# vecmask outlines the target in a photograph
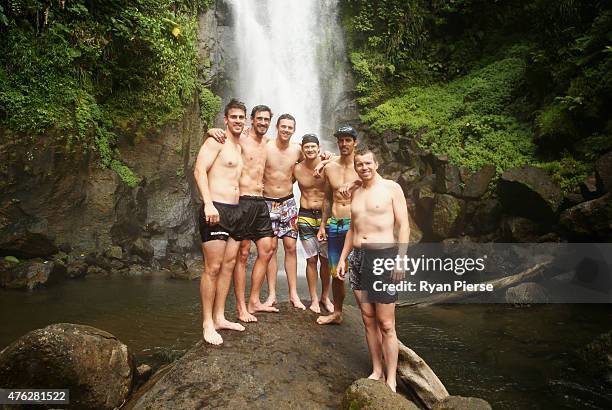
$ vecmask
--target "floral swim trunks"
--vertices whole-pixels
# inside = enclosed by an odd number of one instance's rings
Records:
[[[272,224],[272,228],[276,237],[282,238],[286,236],[296,239],[298,238],[298,228],[297,226],[298,210],[294,196],[292,194],[282,198],[265,198],[270,213],[270,217]]]

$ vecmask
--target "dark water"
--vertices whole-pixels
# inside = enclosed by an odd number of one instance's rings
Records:
[[[448,305],[424,308],[400,308],[397,313],[397,328],[401,340],[424,358],[445,384],[451,394],[468,395],[485,398],[496,408],[511,409],[538,408],[612,408],[611,393],[603,389],[602,384],[590,378],[574,367],[574,351],[610,329],[612,321],[612,305],[545,305],[522,309],[498,305]],[[97,327],[112,333],[131,348],[138,361],[156,365],[177,357],[201,338],[201,318],[197,281],[171,280],[160,274],[151,277],[96,279],[69,281],[54,287],[33,292],[0,291],[0,349],[28,331],[58,322],[80,323]],[[279,275],[279,297],[286,297],[286,281]],[[306,279],[300,276],[300,295],[307,295]],[[354,304],[353,297],[349,295],[347,303]],[[228,310],[233,314],[233,304]]]

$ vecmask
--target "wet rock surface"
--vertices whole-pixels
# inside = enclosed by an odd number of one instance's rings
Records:
[[[558,186],[552,182],[548,175],[543,170],[530,166],[522,166],[524,167],[512,168],[504,172],[501,176],[498,185],[498,193],[502,203],[507,211],[511,214],[549,222],[553,220],[558,209],[562,199],[561,192]]]
[[[132,355],[126,346],[109,333],[89,326],[62,323],[29,332],[0,352],[0,385],[4,388],[21,388],[70,389],[70,408],[112,409],[120,406],[130,393],[135,372]]]
[[[612,193],[609,193],[599,198],[579,204],[564,211],[560,217],[560,223],[564,229],[572,239],[584,240],[589,239],[603,241],[607,242],[612,240]]]
[[[30,260],[17,263],[8,263],[4,260],[0,265],[0,288],[32,290],[45,285],[51,285],[65,278],[66,272],[66,268],[60,264],[48,261],[36,260]]]
[[[533,282],[526,282],[507,289],[505,297],[507,303],[517,304],[540,303],[546,303],[549,301],[550,297],[545,288],[537,283]]]
[[[383,382],[363,378],[352,383],[346,391],[342,405],[342,409],[385,410],[417,410],[420,408],[400,394],[392,392],[388,386]]]
[[[486,401],[482,399],[473,397],[449,396],[448,398],[434,406],[431,410],[491,410],[492,408],[490,404]]]
[[[361,318],[357,308],[346,307],[344,322],[340,325],[322,326],[315,323],[316,315],[309,311],[299,311],[286,304],[280,304],[280,314],[259,314],[259,323],[247,324],[245,332],[221,331],[225,343],[219,348],[200,342],[177,361],[157,373],[135,394],[126,407],[142,409],[185,408],[338,408],[341,404],[346,389],[356,378],[368,376],[370,367]]]
[[[602,156],[596,161],[595,166],[597,185],[600,190],[604,192],[608,192],[612,191],[612,152],[608,152],[608,153]]]
[[[463,196],[467,198],[471,198],[476,199],[482,197],[487,191],[489,185],[494,176],[496,171],[494,166],[490,165],[486,165],[467,179],[463,192]]]

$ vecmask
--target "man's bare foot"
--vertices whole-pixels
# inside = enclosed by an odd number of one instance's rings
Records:
[[[301,301],[298,296],[293,298],[290,298],[290,301],[294,308],[297,308],[305,311],[306,307]]]
[[[279,312],[279,309],[273,306],[267,306],[261,303],[253,304],[254,303],[249,303],[248,308],[248,312],[252,314],[256,312]]]
[[[396,392],[396,384],[394,383],[392,384],[388,381],[387,380],[387,384],[393,392]]]
[[[215,320],[215,329],[218,330],[227,330],[244,331],[245,327],[238,323],[229,321],[224,318],[220,318],[222,319]]]
[[[378,373],[379,372],[372,372],[372,373],[369,377],[368,375],[368,379],[375,380],[380,380],[384,381],[385,380],[384,375],[382,372]]]
[[[334,306],[330,299],[328,298],[324,299],[322,299],[321,302],[325,308],[328,312],[333,313],[334,311]]]
[[[212,327],[206,326],[208,327],[204,327],[203,332],[203,337],[206,342],[213,345],[220,345],[224,342],[220,334],[215,330],[214,326]]]
[[[238,320],[245,323],[250,323],[257,322],[257,318],[253,315],[247,311],[243,311],[245,312],[238,312],[237,315]]]
[[[326,316],[319,316],[317,319],[317,323],[321,325],[336,324],[340,324],[343,320],[341,312],[336,312]]]
[[[262,304],[270,307],[275,305],[277,303],[276,298],[276,296],[268,296],[268,297],[264,303]]]
[[[320,311],[319,301],[317,300],[313,300],[310,305],[309,308],[309,309],[315,313],[320,314],[321,310]]]

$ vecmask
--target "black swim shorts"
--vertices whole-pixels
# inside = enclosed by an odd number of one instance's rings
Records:
[[[256,241],[265,237],[275,237],[267,205],[265,201],[264,197],[244,195],[240,197],[239,206],[242,213],[242,222],[240,231],[238,236],[242,240],[246,239]]]
[[[378,249],[354,248],[349,258],[349,279],[352,289],[362,291],[362,302],[369,303],[379,303],[386,304],[395,303],[398,298],[397,291],[391,290],[384,286],[394,283],[391,277],[394,269],[390,270],[384,269],[384,260],[389,259],[395,260],[398,253],[398,247],[390,247],[392,248]]]
[[[200,206],[199,219],[199,229],[202,243],[214,240],[221,240],[226,241],[230,236],[239,241],[239,233],[242,220],[242,213],[238,204],[228,204],[212,201],[219,214],[220,218],[219,223],[212,225],[206,224],[205,217],[204,206]]]

